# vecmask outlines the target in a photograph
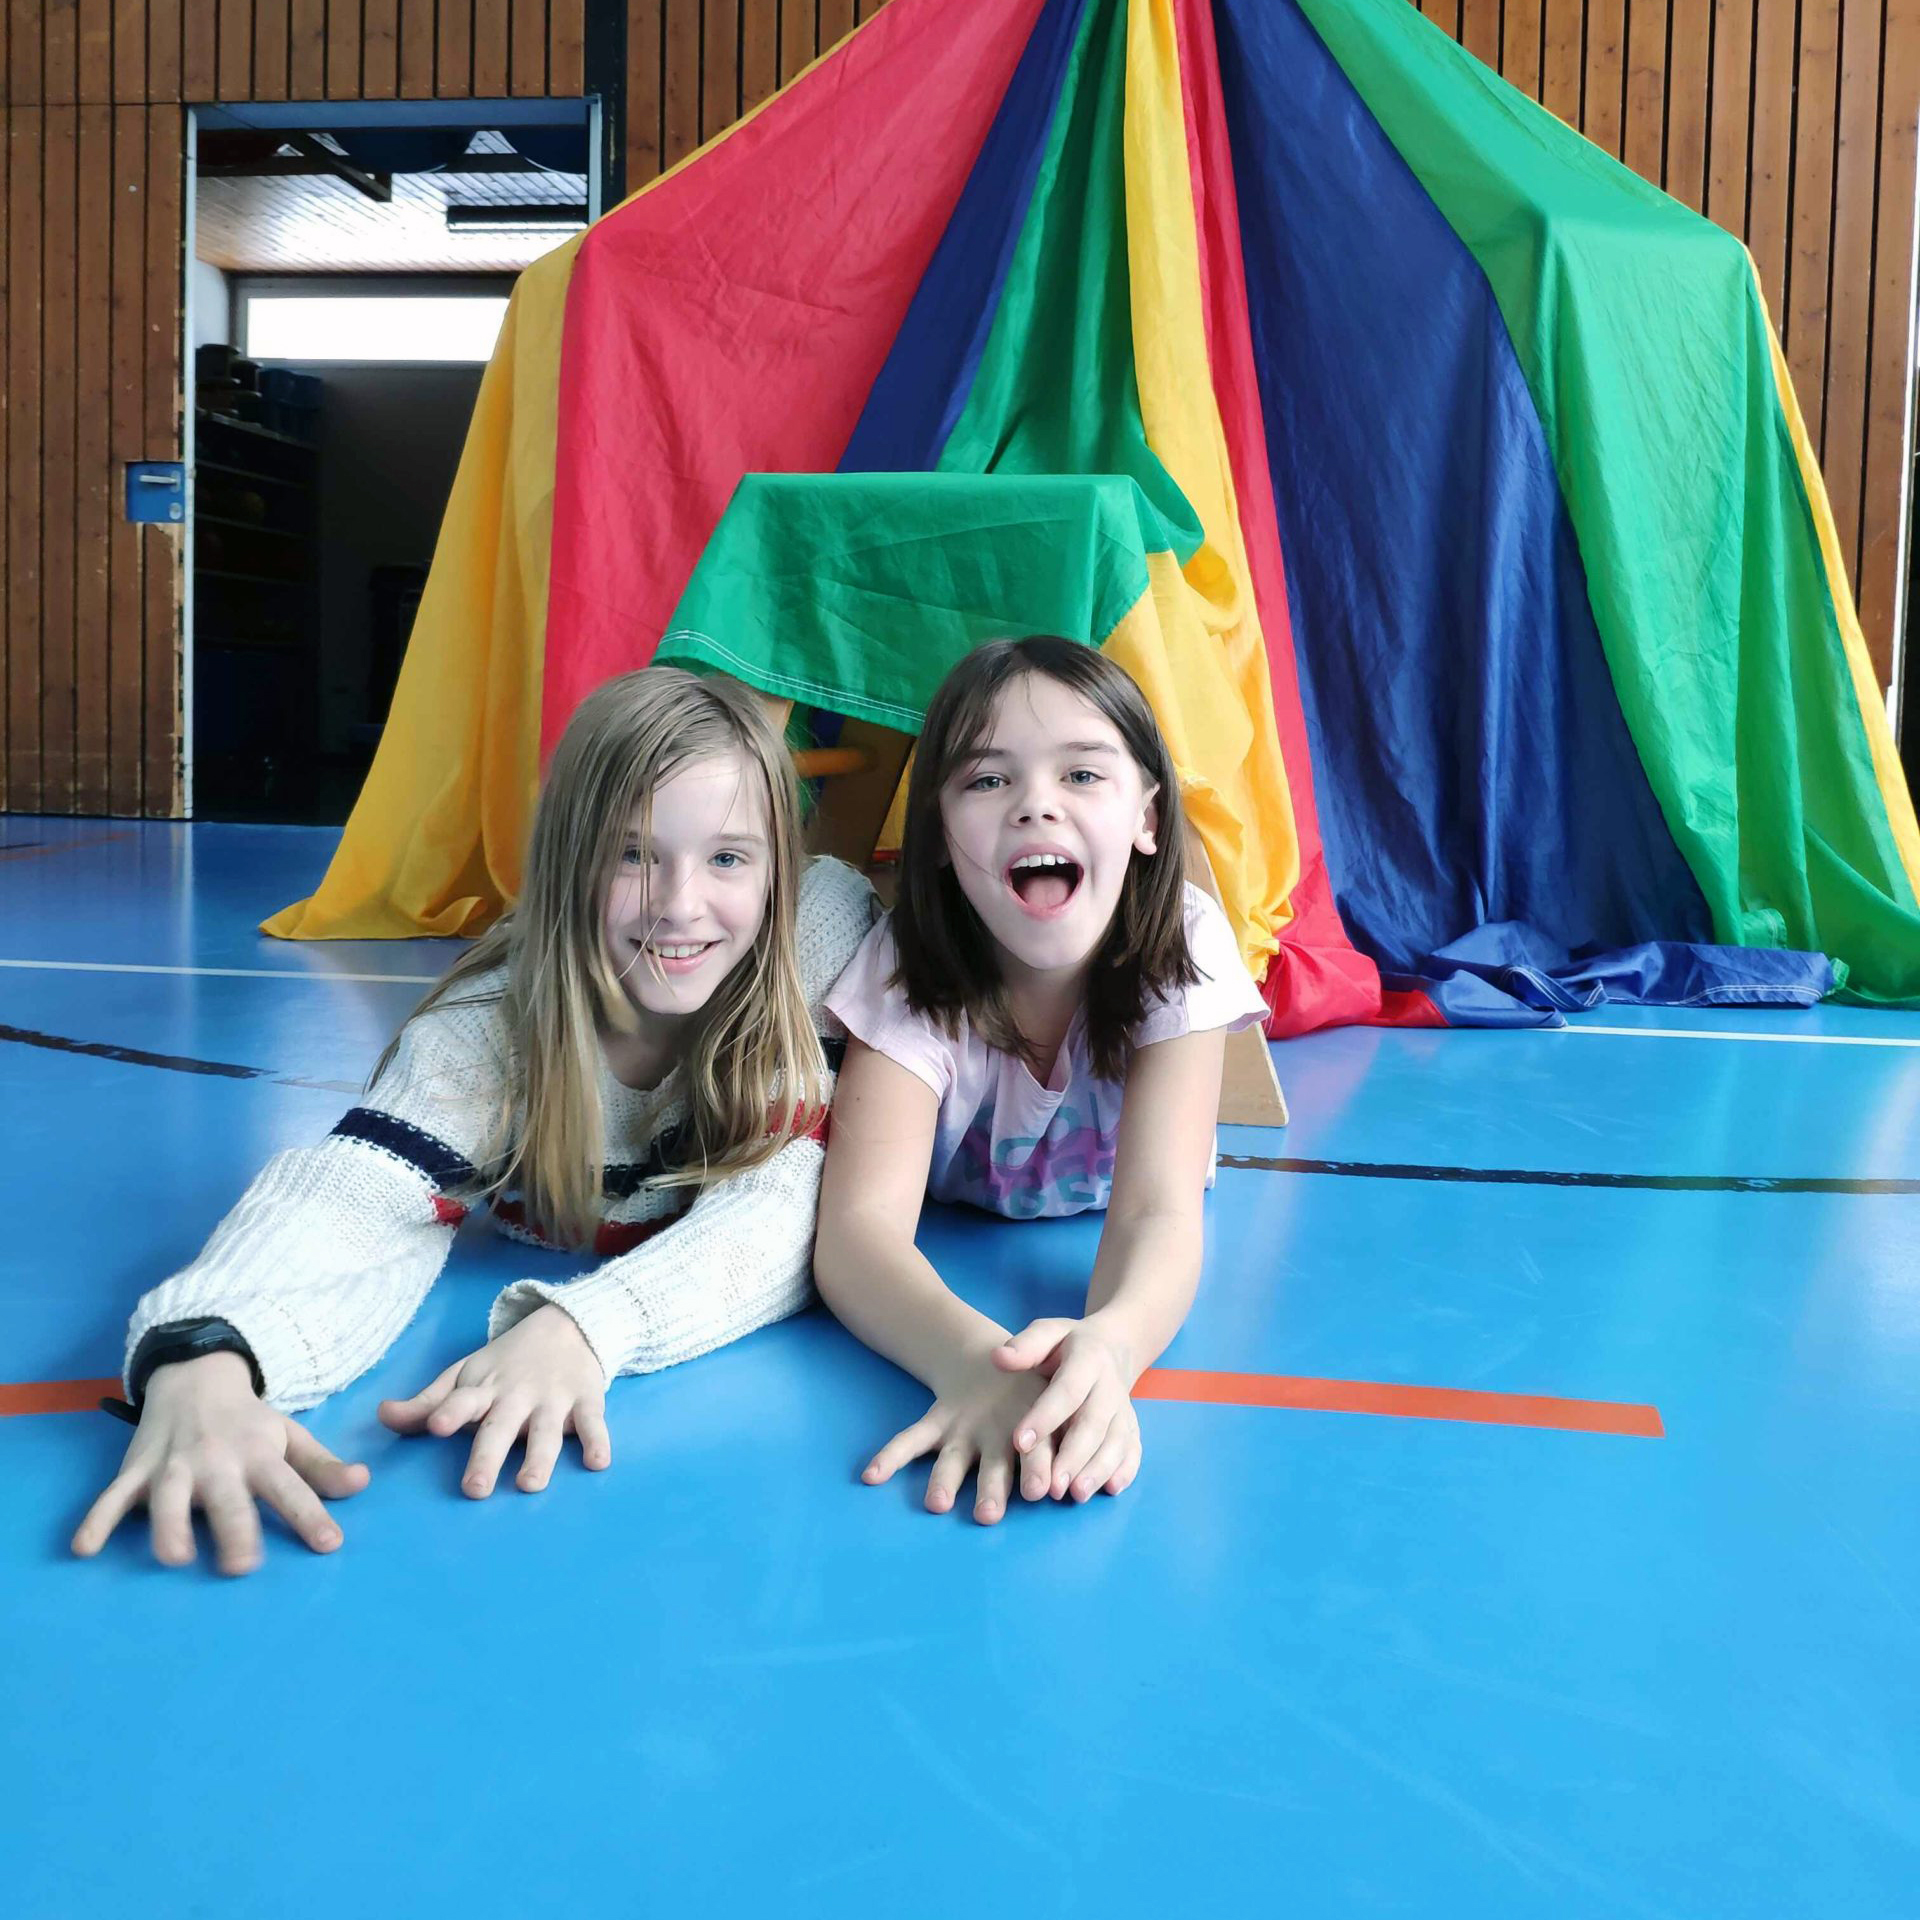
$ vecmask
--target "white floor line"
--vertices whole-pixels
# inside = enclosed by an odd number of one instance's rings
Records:
[[[0,958],[0,968],[69,972],[85,972],[202,977],[285,979],[318,982],[431,985],[441,974],[358,973],[297,969],[220,968]],[[1610,1037],[1920,1049],[1920,1032],[1912,1037],[1782,1033],[1603,1025],[1582,1023],[1551,1029],[1532,1029],[1535,1033],[1592,1035]]]
[[[345,982],[432,984],[442,976],[389,973],[356,973],[318,970],[197,967],[112,963],[92,963],[0,958],[0,968],[58,971],[206,977],[286,979],[328,983]]]
[[[1902,1049],[1920,1048],[1920,1034],[1911,1037],[1751,1032],[1598,1025],[1582,1023],[1555,1029],[1535,1029],[1536,1032],[1643,1038],[1874,1047]]]

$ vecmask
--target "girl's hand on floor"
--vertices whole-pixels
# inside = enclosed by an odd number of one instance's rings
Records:
[[[539,1308],[485,1346],[448,1367],[430,1385],[410,1399],[382,1401],[378,1417],[394,1432],[444,1437],[478,1423],[461,1489],[476,1500],[490,1496],[509,1451],[524,1435],[526,1454],[515,1484],[525,1493],[546,1488],[567,1432],[578,1434],[584,1465],[597,1471],[610,1465],[611,1445],[604,1417],[604,1383],[600,1365],[571,1316],[550,1303]]]
[[[930,1512],[945,1513],[952,1509],[969,1472],[978,1469],[973,1519],[986,1526],[1002,1519],[1012,1492],[1017,1462],[1012,1435],[1027,1422],[1034,1399],[1044,1383],[1037,1374],[1009,1377],[986,1360],[973,1360],[939,1393],[928,1413],[890,1439],[863,1470],[862,1479],[869,1485],[885,1484],[903,1465],[930,1453],[935,1455],[924,1502]],[[1043,1475],[1051,1458],[1043,1439],[1040,1449]]]
[[[213,1535],[218,1569],[229,1576],[248,1573],[261,1561],[261,1527],[255,1501],[265,1501],[316,1552],[331,1552],[343,1538],[321,1498],[346,1498],[368,1484],[366,1466],[342,1462],[298,1424],[256,1396],[247,1362],[237,1354],[217,1353],[158,1367],[147,1383],[139,1424],[117,1475],[95,1502],[73,1537],[72,1551],[83,1558],[96,1555],[131,1507],[148,1506],[152,1552],[163,1565],[187,1566],[196,1556],[191,1514],[196,1505],[205,1513]]]
[[[1141,1458],[1141,1437],[1130,1395],[1135,1375],[1130,1352],[1095,1314],[1081,1320],[1058,1318],[1036,1320],[991,1355],[995,1367],[1018,1377],[1052,1376],[1016,1435],[1015,1445],[1023,1456],[1022,1480],[1025,1497],[1086,1500],[1099,1490],[1118,1495],[1136,1478]]]

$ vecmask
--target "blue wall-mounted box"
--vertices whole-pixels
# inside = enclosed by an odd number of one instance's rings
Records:
[[[184,464],[179,462],[136,462],[126,466],[126,519],[136,523],[179,523],[185,519],[186,479]]]

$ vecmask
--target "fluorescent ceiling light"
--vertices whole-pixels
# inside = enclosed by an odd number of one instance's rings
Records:
[[[551,203],[547,204],[486,204],[450,205],[445,212],[448,231],[476,232],[578,231],[587,225],[587,208],[579,203]]]

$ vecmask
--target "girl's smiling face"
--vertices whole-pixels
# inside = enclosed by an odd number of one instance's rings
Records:
[[[1085,966],[1112,924],[1133,853],[1152,854],[1156,844],[1155,786],[1149,782],[1114,726],[1089,700],[1042,672],[1026,672],[1007,686],[998,699],[988,733],[975,754],[956,768],[939,793],[946,852],[960,886],[1004,957],[1035,973],[1056,973]]]
[[[697,1011],[752,948],[764,920],[771,878],[770,830],[762,781],[737,753],[691,762],[658,783],[652,794],[650,847],[642,839],[643,814],[636,808],[606,894],[602,930],[608,954],[631,1004],[641,1013],[672,1021]]]

